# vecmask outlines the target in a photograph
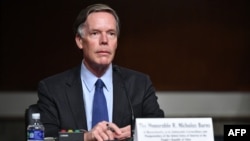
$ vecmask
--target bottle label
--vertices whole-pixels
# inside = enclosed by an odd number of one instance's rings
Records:
[[[43,141],[44,139],[44,131],[42,130],[28,130],[27,132],[27,136],[28,140],[39,140]]]

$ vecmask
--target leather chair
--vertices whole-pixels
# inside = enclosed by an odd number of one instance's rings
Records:
[[[27,128],[28,125],[32,123],[32,113],[38,113],[39,112],[38,107],[38,105],[37,104],[33,104],[29,106],[25,111],[25,127]]]

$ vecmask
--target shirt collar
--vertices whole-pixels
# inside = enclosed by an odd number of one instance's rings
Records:
[[[84,63],[82,63],[81,68],[81,77],[82,81],[86,86],[86,87],[90,93],[93,89],[94,91],[95,83],[97,81],[98,77],[97,77],[91,72],[87,69]],[[110,64],[107,70],[104,74],[104,75],[99,78],[103,81],[103,83],[106,85],[104,86],[109,92],[112,88],[112,64]]]

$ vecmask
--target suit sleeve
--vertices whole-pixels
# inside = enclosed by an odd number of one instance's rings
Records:
[[[38,99],[39,97],[38,104],[41,115],[41,120],[45,127],[45,136],[48,137],[58,137],[58,132],[60,128],[59,116],[58,115],[58,110],[54,101],[53,96],[50,91],[46,85],[47,84],[43,81],[42,80],[39,84],[38,89]]]
[[[143,110],[142,116],[145,117],[164,117],[164,113],[162,109],[161,110],[157,100],[159,98],[157,98],[155,90],[149,77],[150,76],[146,76],[145,84],[145,88],[143,100],[143,107],[142,112]]]

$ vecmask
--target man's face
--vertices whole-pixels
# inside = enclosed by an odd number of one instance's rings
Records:
[[[82,38],[76,38],[76,41],[79,48],[83,50],[84,59],[87,64],[85,65],[94,66],[108,66],[112,61],[115,55],[115,53],[117,46],[117,36],[116,21],[113,15],[109,13],[105,12],[97,12],[95,13],[91,13],[87,18],[85,24],[83,28],[83,34]]]

